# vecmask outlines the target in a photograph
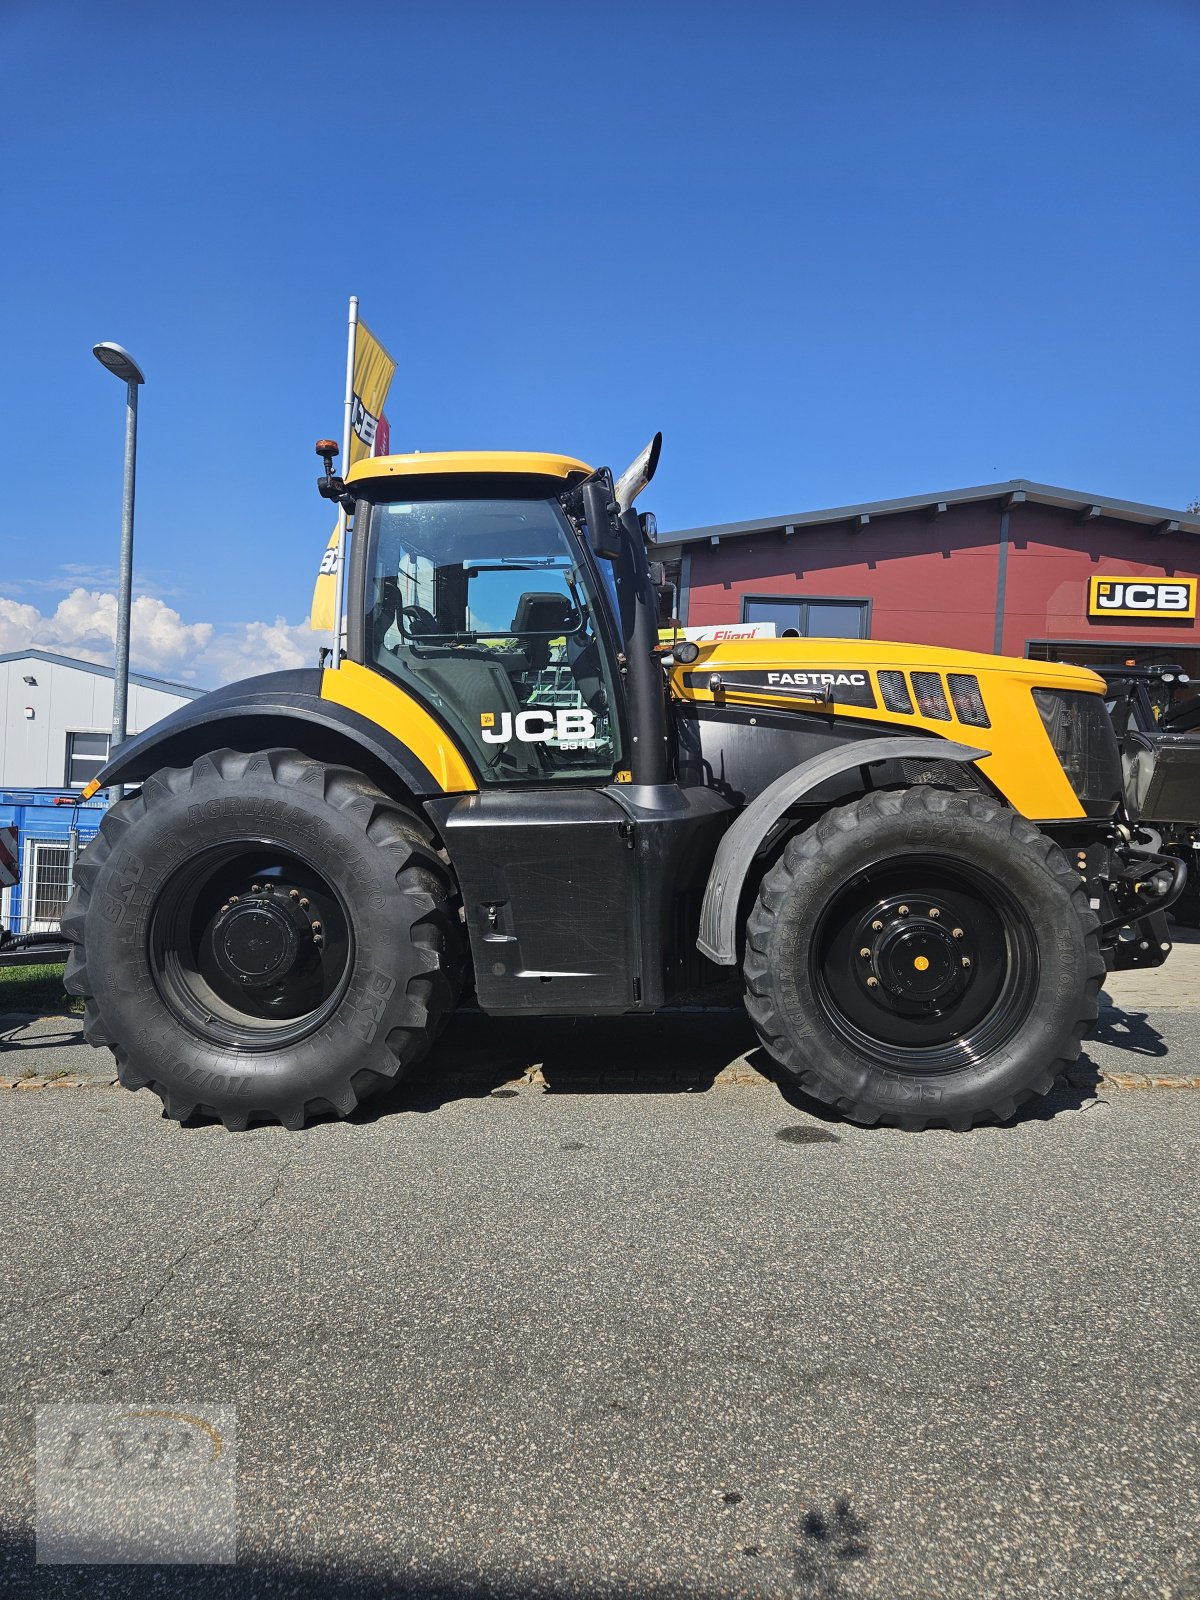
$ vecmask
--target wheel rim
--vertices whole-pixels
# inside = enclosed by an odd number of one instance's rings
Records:
[[[858,872],[822,912],[810,944],[810,975],[822,1008],[833,1030],[862,1057],[891,1069],[924,1074],[977,1066],[1016,1034],[1030,1011],[1037,988],[1038,952],[1032,925],[1023,907],[1000,881],[960,860],[917,852],[902,858],[885,858]]]
[[[304,857],[262,841],[242,841],[204,851],[179,871],[162,890],[149,923],[148,952],[151,975],[166,1005],[185,1026],[211,1044],[250,1050],[278,1049],[315,1031],[335,1010],[348,981],[353,961],[353,934],[347,910],[338,890]]]

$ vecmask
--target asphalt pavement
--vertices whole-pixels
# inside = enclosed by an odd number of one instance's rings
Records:
[[[441,1058],[398,1095],[349,1121],[238,1134],[165,1122],[153,1097],[104,1087],[0,1095],[5,1304],[0,1322],[0,1593],[18,1595],[386,1596],[794,1596],[824,1600],[1200,1597],[1195,1153],[1200,1145],[1200,1091],[1115,1092],[1068,1084],[1008,1127],[913,1135],[828,1121],[760,1079],[726,1083],[715,1069],[737,1053],[736,1020],[701,1016],[632,1033],[633,1024],[458,1023]],[[236,1411],[237,1566],[35,1566],[34,1412],[65,1401],[185,1416]],[[498,1084],[540,1062],[549,1083],[491,1094],[455,1066],[483,1053]],[[568,1069],[583,1057],[609,1065],[590,1079]],[[118,1488],[109,1514],[136,1520]]]

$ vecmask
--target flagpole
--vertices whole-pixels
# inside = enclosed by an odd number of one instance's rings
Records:
[[[345,555],[347,540],[347,517],[344,507],[339,506],[334,574],[335,578],[332,666],[338,668],[342,653],[342,638]],[[349,302],[348,333],[342,449],[343,472],[348,472],[354,395],[353,391],[356,339],[358,320],[358,296],[351,296]]]

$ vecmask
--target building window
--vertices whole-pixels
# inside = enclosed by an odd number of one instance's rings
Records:
[[[82,788],[97,776],[107,760],[110,738],[107,734],[95,732],[69,732],[67,736],[66,759],[66,786]]]
[[[796,635],[806,637],[869,638],[870,603],[867,599],[823,598],[799,598],[743,596],[741,621],[751,623],[774,623],[777,637]]]

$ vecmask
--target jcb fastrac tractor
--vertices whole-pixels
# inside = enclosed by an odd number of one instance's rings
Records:
[[[1170,947],[1164,911],[1183,886],[1184,866],[1139,844],[1100,678],[1082,669],[901,644],[813,639],[660,644],[660,587],[648,556],[653,520],[632,510],[657,461],[658,439],[618,481],[573,459],[530,453],[437,453],[370,458],[337,478],[328,441],[320,490],[353,515],[345,657],[332,668],[275,672],[214,691],[121,746],[101,775],[103,785],[141,786],[114,805],[80,863],[64,930],[74,943],[67,987],[86,998],[86,1037],[114,1050],[124,1085],[154,1088],[172,1118],[211,1113],[235,1129],[266,1118],[297,1128],[316,1112],[348,1113],[424,1055],[467,990],[490,1016],[646,1014],[741,967],[747,1011],[779,1074],[856,1121],[965,1127],[984,1117],[1006,1118],[1078,1054],[1107,966],[1159,963]]]

